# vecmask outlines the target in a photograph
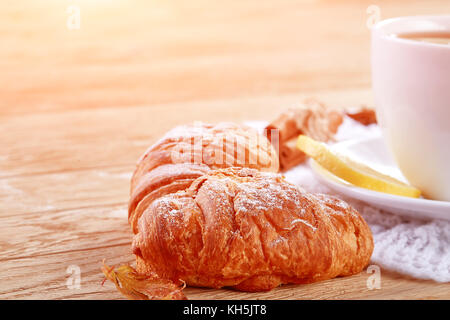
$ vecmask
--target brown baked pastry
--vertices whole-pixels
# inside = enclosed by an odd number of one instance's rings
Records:
[[[245,291],[256,291],[269,290],[281,284],[294,283],[308,283],[358,273],[368,264],[373,250],[373,241],[370,229],[361,216],[345,202],[331,196],[310,194],[287,182],[280,175],[244,168],[229,168],[227,169],[210,171],[194,181],[187,190],[165,195],[147,204],[139,221],[133,241],[133,251],[137,258],[137,272],[142,273],[156,273],[159,277],[177,282],[181,280],[192,286],[220,288],[225,286]]]
[[[267,137],[271,140],[273,133],[280,135],[278,140],[279,146],[275,148],[279,151],[280,170],[285,171],[305,161],[307,157],[303,152],[298,149],[296,145],[297,139],[300,134],[306,135],[316,140],[324,142],[332,140],[343,120],[343,117],[341,112],[328,108],[325,105],[314,99],[308,99],[295,108],[290,108],[279,115],[279,117],[269,124],[266,128]]]
[[[230,123],[220,123],[216,125],[197,123],[177,127],[168,132],[165,136],[147,150],[138,163],[131,181],[131,195],[129,205],[129,222],[135,234],[138,219],[151,203],[163,195],[172,193],[188,188],[194,180],[212,169],[228,168],[232,166],[253,168],[263,171],[277,172],[279,167],[277,154],[268,140],[254,129]]]

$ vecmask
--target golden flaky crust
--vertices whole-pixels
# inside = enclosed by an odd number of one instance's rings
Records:
[[[184,280],[188,285],[219,288],[226,286],[245,291],[256,291],[269,290],[284,283],[306,283],[358,273],[368,264],[373,248],[373,241],[369,227],[359,214],[346,203],[336,198],[324,195],[313,195],[286,181],[277,174],[260,172],[252,169],[230,168],[210,171],[194,181],[187,190],[161,196],[146,207],[139,221],[133,243],[133,251],[137,257],[137,270],[142,273],[155,272],[161,277],[177,281]]]
[[[220,123],[216,125],[198,123],[174,128],[155,144],[148,149],[138,162],[137,167],[132,177],[128,219],[134,233],[140,216],[153,201],[166,194],[170,194],[188,188],[194,180],[211,170],[225,168],[234,166],[254,168],[263,171],[277,172],[279,168],[277,153],[267,139],[252,128],[231,123]]]

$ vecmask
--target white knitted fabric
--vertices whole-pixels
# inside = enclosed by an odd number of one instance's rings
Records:
[[[442,220],[423,221],[418,219],[406,218],[391,212],[387,212],[373,207],[361,201],[349,198],[330,189],[319,181],[307,164],[302,164],[284,173],[287,180],[300,186],[310,192],[326,193],[334,195],[346,201],[360,212],[372,230],[375,245],[371,263],[378,265],[383,268],[421,279],[430,279],[440,282],[450,282],[450,222]],[[355,137],[359,138],[377,133],[379,129],[376,125],[366,127],[347,117],[336,135],[338,142]],[[256,122],[249,122],[248,125],[259,129],[266,124]]]

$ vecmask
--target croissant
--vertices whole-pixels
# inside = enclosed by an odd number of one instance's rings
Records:
[[[180,280],[192,286],[219,288],[230,287],[245,291],[258,291],[269,290],[281,284],[294,283],[308,283],[358,273],[368,264],[373,250],[373,241],[370,229],[361,216],[345,202],[327,195],[313,195],[286,181],[280,175],[247,168],[228,168],[208,171],[193,181],[187,189],[156,198],[143,209],[136,230],[132,246],[137,259],[136,269],[140,273],[155,273],[162,278],[176,282]],[[187,169],[192,170],[189,165],[183,164]]]
[[[128,210],[128,219],[134,233],[138,232],[136,226],[141,215],[152,202],[164,195],[173,193],[188,188],[194,180],[211,170],[230,167],[247,167],[265,171],[277,172],[279,168],[278,156],[272,145],[267,138],[259,134],[255,129],[231,123],[220,123],[216,125],[197,123],[196,124],[179,126],[171,130],[161,139],[147,150],[138,162],[137,166],[131,181],[131,195]]]

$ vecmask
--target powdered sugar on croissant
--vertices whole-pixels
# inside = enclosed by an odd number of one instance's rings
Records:
[[[167,194],[152,201],[143,211],[136,228],[136,234],[133,241],[133,251],[137,258],[137,270],[142,273],[155,272],[161,277],[175,281],[184,280],[188,285],[217,288],[226,286],[246,291],[269,290],[283,283],[307,283],[360,272],[368,264],[373,248],[373,241],[369,227],[358,213],[346,203],[334,197],[310,194],[287,182],[279,175],[246,168],[230,168],[209,171],[194,181],[187,190]]]

